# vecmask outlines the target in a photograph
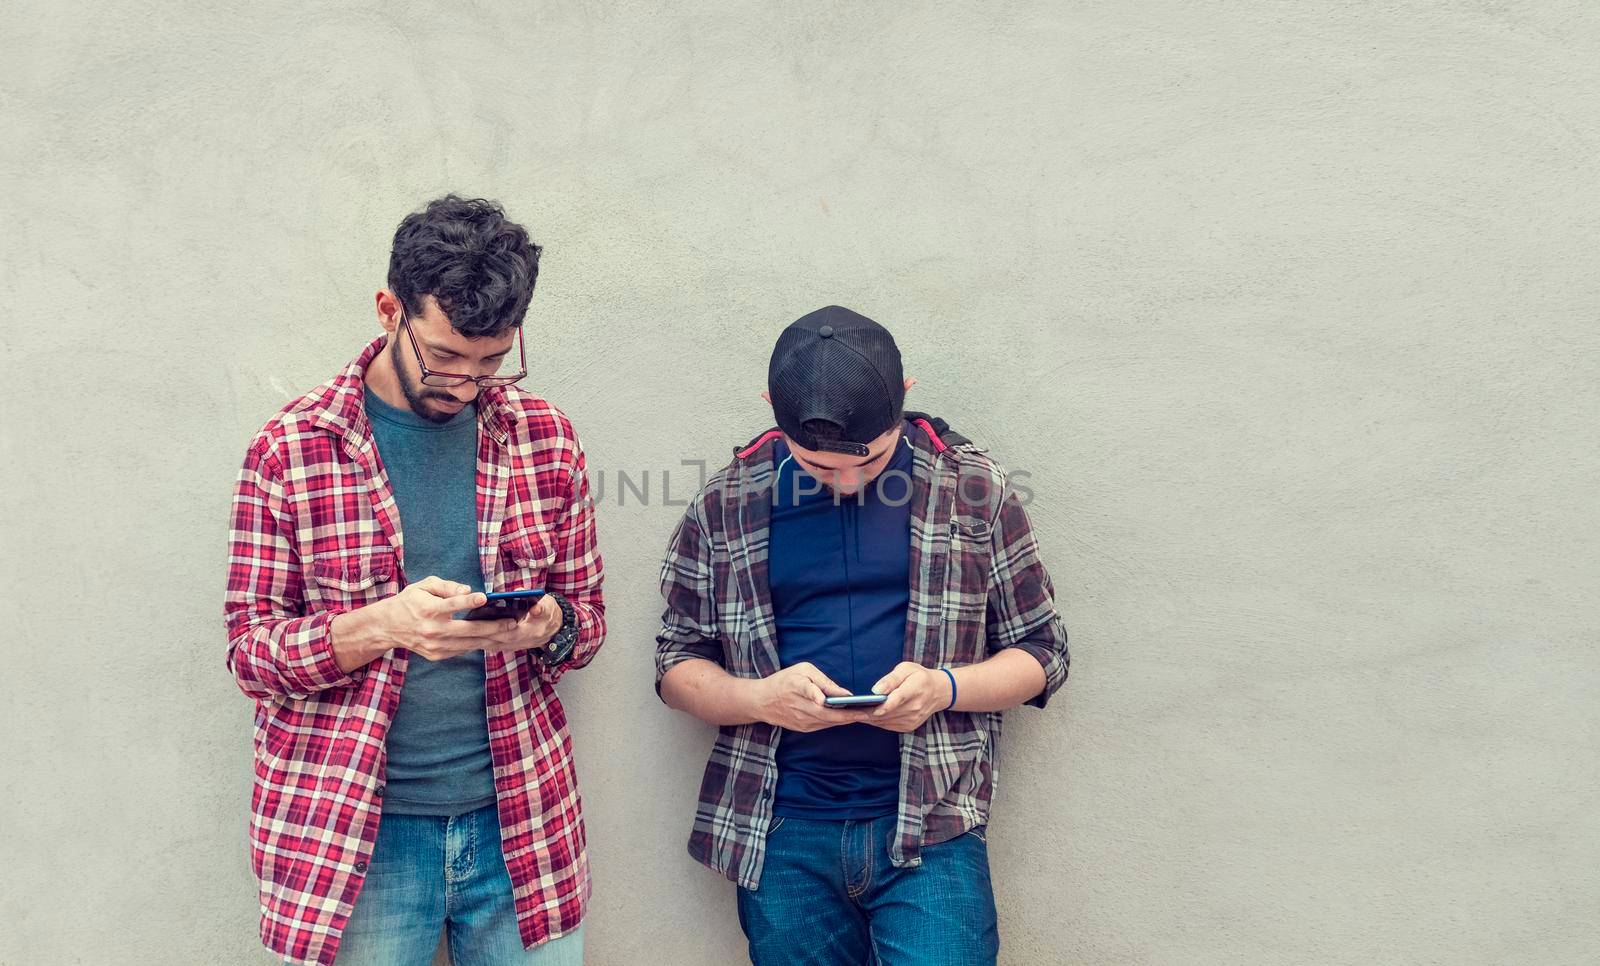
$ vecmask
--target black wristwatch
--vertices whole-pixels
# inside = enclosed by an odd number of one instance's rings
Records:
[[[562,623],[542,651],[543,660],[550,665],[560,664],[572,656],[579,633],[579,627],[575,610],[570,602],[563,596],[553,591],[546,594],[555,601],[562,614]]]

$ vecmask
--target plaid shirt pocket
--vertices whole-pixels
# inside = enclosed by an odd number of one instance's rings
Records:
[[[549,533],[533,528],[528,528],[500,537],[502,590],[532,590],[543,589],[546,575],[555,558],[556,550],[555,542]]]
[[[986,657],[985,637],[987,607],[992,578],[991,527],[986,520],[966,515],[952,516],[949,526],[950,538],[942,609],[945,627],[936,663],[960,666],[979,662]]]
[[[317,556],[312,561],[307,592],[313,602],[319,605],[319,609],[352,609],[397,593],[400,576],[395,552],[385,547],[361,549]]]

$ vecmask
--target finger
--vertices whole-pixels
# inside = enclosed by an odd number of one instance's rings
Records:
[[[453,620],[445,623],[437,633],[437,637],[454,640],[479,639],[490,641],[497,641],[514,633],[517,625],[516,619],[500,618],[492,620]]]
[[[891,693],[907,680],[906,679],[920,667],[908,662],[904,662],[895,668],[876,683],[872,689],[873,693],[884,694]]]
[[[819,711],[812,709],[809,719],[812,723],[812,730],[820,730],[853,723],[858,720],[858,714],[847,709],[835,709],[829,708]]]
[[[485,650],[521,650],[531,646],[532,642],[526,630],[519,627],[516,621],[496,622],[490,632],[482,635],[482,639],[488,642],[485,646]]]
[[[487,596],[480,592],[474,592],[464,585],[453,585],[462,589],[451,596],[440,595],[439,599],[429,605],[435,614],[452,614],[462,611],[469,611],[487,603]]]
[[[825,702],[825,693],[816,683],[808,682],[805,687],[804,692],[807,699],[810,703],[819,707],[826,707]]]
[[[545,596],[540,599],[534,608],[528,612],[526,624],[537,629],[541,634],[552,635],[560,628],[563,618],[559,607],[552,598]]]
[[[471,587],[454,581],[449,581],[434,575],[431,575],[409,585],[418,587],[437,597],[446,598],[471,593]]]
[[[852,692],[841,687],[818,669],[811,667],[809,676],[810,680],[828,696],[847,696]]]
[[[905,702],[905,691],[891,691],[888,699],[870,713],[873,718],[881,720],[892,716]]]
[[[906,700],[902,698],[898,700],[893,696],[882,705],[862,711],[867,723],[882,727],[890,727],[898,719],[904,715]]]
[[[452,582],[445,581],[436,575],[429,575],[420,579],[411,581],[407,584],[407,588],[415,587],[430,593],[436,593],[441,587],[450,586]]]
[[[560,609],[554,598],[546,594],[538,599],[532,610],[547,620],[556,619],[561,616]]]

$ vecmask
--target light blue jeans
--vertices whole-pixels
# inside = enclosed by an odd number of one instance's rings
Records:
[[[353,912],[344,932],[335,961],[340,966],[429,966],[444,929],[453,966],[581,966],[583,955],[582,928],[526,951],[521,944],[512,897],[512,884],[502,855],[499,821],[494,803],[452,818],[386,814],[381,818],[376,846]]]

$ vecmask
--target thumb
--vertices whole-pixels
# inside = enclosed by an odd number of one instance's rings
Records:
[[[812,668],[807,676],[826,696],[847,696],[851,693],[834,682],[819,670]]]
[[[561,615],[559,607],[548,593],[539,598],[526,616],[536,616],[544,620],[559,619]]]
[[[899,665],[875,684],[872,689],[873,694],[887,694],[899,687],[912,673],[918,670],[918,666],[907,662]]]

